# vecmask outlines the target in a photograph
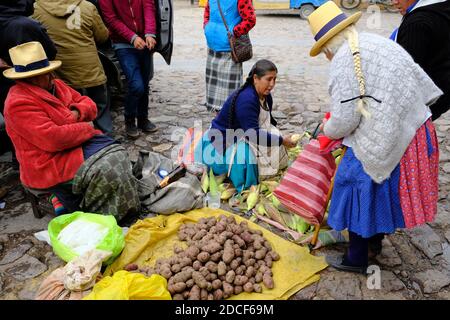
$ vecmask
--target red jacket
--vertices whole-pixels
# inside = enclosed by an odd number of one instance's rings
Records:
[[[44,189],[72,179],[84,160],[81,144],[100,132],[86,122],[95,120],[97,112],[96,104],[89,98],[81,95],[60,80],[54,80],[56,91],[55,96],[43,89],[25,82],[19,81],[11,88],[5,102],[5,114],[6,130],[14,145],[20,166],[20,177],[23,184],[31,188]],[[70,109],[77,109],[80,114],[80,119],[76,120]]]
[[[111,39],[113,42],[120,43],[130,43],[132,38],[136,34],[144,39],[146,34],[151,34],[156,35],[156,12],[154,0],[100,0],[99,3],[105,23],[109,30]]]

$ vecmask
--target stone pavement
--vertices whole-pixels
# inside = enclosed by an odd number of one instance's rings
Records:
[[[321,271],[321,280],[297,293],[291,299],[450,299],[450,116],[448,112],[436,122],[440,146],[440,197],[436,222],[408,231],[399,231],[385,240],[382,254],[372,263],[380,268],[380,285],[378,290],[376,278],[337,271],[331,268]],[[113,112],[116,135],[127,146],[132,160],[136,160],[139,148],[151,148],[169,157],[173,155],[185,129],[197,123],[204,127],[208,126],[213,116],[203,107],[205,97],[204,73],[206,58],[205,40],[202,32],[203,10],[191,5],[186,1],[177,0],[174,4],[175,9],[174,40],[175,46],[171,65],[167,67],[160,56],[155,56],[155,75],[151,83],[150,116],[160,129],[156,134],[143,135],[135,141],[127,141],[124,137],[122,102],[120,96],[115,96]],[[253,63],[260,58],[267,58],[275,62],[279,70],[277,85],[273,92],[275,115],[284,133],[300,133],[307,129],[313,129],[323,116],[329,101],[327,89],[328,61],[322,56],[314,58],[309,57],[309,50],[313,42],[307,22],[299,19],[297,15],[270,15],[258,13],[256,27],[250,32],[254,48],[254,58],[249,62],[244,63],[244,73],[248,72]],[[33,233],[45,229],[51,217],[47,216],[39,220],[33,217],[30,204],[25,201],[23,191],[6,163],[0,163],[0,181],[10,189],[5,199],[7,208],[0,210],[0,299],[32,299],[41,281],[54,269],[64,264],[54,255],[50,247],[34,238]],[[400,15],[382,13],[379,28],[370,28],[376,20],[365,12],[358,25],[360,30],[370,31],[387,37],[400,21]],[[315,254],[320,255],[344,251],[343,245],[319,249]]]

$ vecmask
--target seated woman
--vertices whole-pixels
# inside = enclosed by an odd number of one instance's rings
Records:
[[[97,110],[95,103],[89,98],[81,95],[63,82],[54,78],[52,72],[62,64],[59,60],[49,62],[40,42],[29,42],[8,50],[14,67],[3,71],[6,77],[17,81],[10,90],[5,103],[5,114],[6,130],[14,145],[20,166],[20,180],[27,188],[45,190],[55,194],[69,212],[80,210],[93,213],[112,214],[119,220],[128,213],[139,210],[140,205],[136,181],[132,174],[131,165],[126,150],[112,139],[94,128],[92,121],[96,118]]]
[[[327,223],[337,231],[347,229],[349,233],[349,249],[343,257],[326,257],[329,264],[340,270],[365,273],[369,257],[380,253],[384,234],[394,233],[397,228],[411,228],[433,221],[437,211],[439,156],[437,138],[429,107],[438,99],[442,92],[404,49],[392,41],[371,33],[359,33],[354,25],[362,13],[356,13],[348,18],[333,1],[328,1],[311,14],[308,19],[316,41],[310,53],[311,57],[323,53],[331,61],[329,87],[331,98],[331,118],[322,125],[325,135],[334,139],[344,138],[343,143],[348,148],[336,173]]]
[[[259,60],[252,68],[243,86],[230,95],[220,111],[212,122],[210,129],[204,135],[195,152],[195,161],[202,162],[212,168],[214,174],[218,175],[226,173],[238,192],[257,184],[259,179],[265,179],[277,174],[280,169],[286,168],[288,159],[286,149],[296,146],[290,137],[283,137],[276,127],[276,122],[271,114],[273,101],[270,93],[275,85],[277,74],[277,68],[270,60]]]

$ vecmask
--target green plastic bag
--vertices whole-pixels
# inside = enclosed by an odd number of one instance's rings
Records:
[[[104,215],[80,212],[73,212],[75,213],[58,216],[49,222],[48,229],[49,236],[54,252],[63,260],[68,262],[80,255],[70,247],[58,240],[58,236],[64,228],[73,222],[78,221],[78,222],[95,223],[107,229],[106,235],[99,241],[95,248],[100,250],[111,251],[112,253],[111,257],[107,260],[103,262],[103,265],[107,265],[111,264],[124,248],[125,242],[122,230],[117,224],[115,217],[111,215]]]

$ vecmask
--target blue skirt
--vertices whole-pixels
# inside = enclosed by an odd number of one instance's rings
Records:
[[[237,144],[237,149],[233,158],[233,162],[229,178],[238,192],[249,188],[253,185],[258,185],[258,170],[257,161],[247,142],[242,141]],[[214,174],[219,175],[228,173],[230,163],[233,150],[233,146],[226,149],[225,154],[220,153],[215,149],[208,136],[208,131],[206,131],[203,136],[201,141],[197,146],[194,153],[195,162],[200,162],[208,166],[208,168],[212,168]]]
[[[397,228],[404,228],[405,224],[400,202],[399,193],[400,166],[398,165],[392,173],[389,179],[380,184],[375,183],[365,172],[361,163],[355,156],[352,149],[349,146],[336,172],[334,188],[332,195],[329,212],[328,223],[334,229],[340,231],[346,229],[359,235],[364,238],[368,238],[379,233],[394,233]]]

